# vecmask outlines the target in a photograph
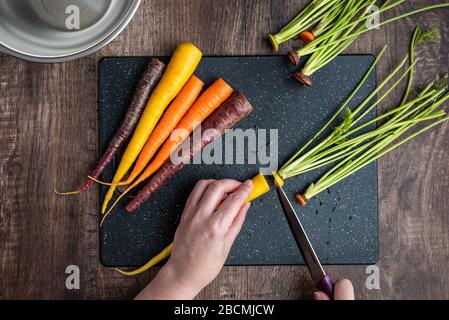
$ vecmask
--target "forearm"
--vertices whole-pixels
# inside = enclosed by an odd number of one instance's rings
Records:
[[[178,281],[175,273],[168,263],[162,268],[156,276],[135,298],[137,300],[192,300],[198,294],[201,289],[195,288],[190,287]]]

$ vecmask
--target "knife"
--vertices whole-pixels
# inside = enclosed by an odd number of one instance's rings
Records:
[[[313,280],[317,289],[327,294],[333,300],[333,296],[334,284],[330,276],[326,274],[317,256],[299,219],[292,205],[281,186],[276,183],[276,190],[283,210],[293,235]]]

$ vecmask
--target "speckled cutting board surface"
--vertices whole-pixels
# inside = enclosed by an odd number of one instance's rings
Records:
[[[195,74],[208,85],[220,76],[237,90],[241,90],[248,98],[254,107],[253,113],[238,124],[237,128],[279,129],[279,162],[283,163],[321,127],[346,98],[368,69],[375,57],[369,55],[342,55],[313,75],[313,86],[309,88],[302,87],[289,77],[294,68],[284,56],[242,57],[204,57]],[[311,200],[308,206],[302,207],[293,201],[296,210],[322,263],[327,264],[370,264],[378,261],[377,173],[376,164],[372,164]],[[184,204],[195,183],[202,178],[231,178],[243,180],[253,177],[258,171],[259,165],[188,165],[179,173],[153,198],[133,214],[126,213],[123,208],[126,201],[116,207],[101,229],[100,242],[100,259],[105,266],[140,266],[166,246],[172,241]],[[280,265],[299,264],[303,262],[279,203],[275,190],[253,202],[244,226],[230,253],[226,265]],[[100,140],[103,151],[121,122],[140,75],[147,65],[148,57],[112,57],[103,59],[100,63],[100,115],[101,131]],[[295,193],[303,190],[326,171],[323,169],[287,180],[285,190],[292,200]],[[351,108],[364,99],[377,84],[374,71],[350,105]],[[103,180],[111,180],[120,157],[117,157],[102,177]],[[103,199],[107,188],[101,187],[100,203]],[[374,110],[369,117],[376,115]]]

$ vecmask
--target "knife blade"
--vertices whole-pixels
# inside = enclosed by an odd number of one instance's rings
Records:
[[[318,290],[325,292],[332,300],[333,296],[333,284],[331,279],[325,272],[319,260],[307,235],[291,203],[285,193],[281,186],[276,185],[276,190],[283,210],[295,240],[302,255],[313,280]]]

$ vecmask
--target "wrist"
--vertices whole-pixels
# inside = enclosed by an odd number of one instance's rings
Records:
[[[157,277],[157,284],[159,284],[159,288],[164,291],[164,296],[167,296],[167,299],[182,300],[190,300],[195,298],[198,293],[203,289],[181,278],[175,267],[168,261],[166,265],[163,266],[158,274],[155,279],[155,281]]]

